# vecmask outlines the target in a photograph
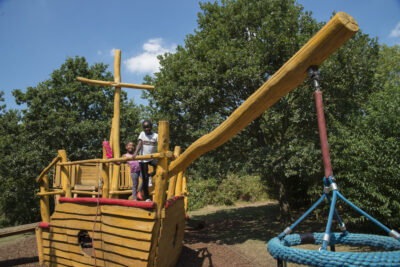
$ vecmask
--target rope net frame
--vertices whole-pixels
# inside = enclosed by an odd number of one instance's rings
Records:
[[[323,179],[324,188],[322,196],[294,223],[288,227],[277,237],[270,240],[267,245],[269,253],[276,259],[278,259],[278,266],[282,266],[282,260],[292,262],[314,266],[400,266],[400,234],[396,231],[390,229],[345,198],[339,191],[333,173],[330,159],[325,120],[324,116],[322,95],[319,85],[320,72],[316,66],[312,66],[309,70],[309,75],[316,89],[314,94],[315,98],[318,124],[325,175]],[[389,236],[383,236],[367,234],[355,234],[347,232],[345,225],[338,213],[335,207],[338,197],[351,207],[373,222],[379,227],[385,231]],[[325,233],[302,234],[290,234],[294,228],[316,208],[326,197],[330,206],[327,224],[326,225]],[[341,244],[353,246],[369,246],[386,250],[383,252],[335,252],[335,244]],[[302,244],[322,244],[319,250],[310,250],[295,248],[291,247]],[[335,215],[342,233],[331,233],[332,221]],[[331,248],[331,251],[327,251],[328,244]]]
[[[300,234],[290,234],[281,239],[277,237],[271,239],[268,243],[268,250],[275,259],[280,259],[287,261],[313,266],[400,266],[400,251],[370,252],[338,252],[323,250],[310,250],[290,247],[304,244]],[[387,250],[400,250],[400,242],[389,236],[385,236],[365,234],[343,233],[332,233],[330,243],[332,245],[341,244],[353,246],[370,246],[376,248],[381,248]],[[323,239],[324,233],[312,233],[315,239],[314,244],[319,245],[323,243]]]

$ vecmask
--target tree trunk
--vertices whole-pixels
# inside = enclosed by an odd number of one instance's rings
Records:
[[[274,182],[276,186],[278,193],[278,197],[280,208],[280,221],[284,224],[288,224],[292,222],[292,217],[289,202],[288,203],[287,198],[286,189],[284,183],[278,178],[274,178]]]

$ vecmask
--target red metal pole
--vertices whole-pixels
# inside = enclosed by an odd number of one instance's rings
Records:
[[[319,132],[323,162],[324,166],[325,176],[327,178],[332,175],[333,175],[332,167],[330,157],[328,141],[327,136],[326,126],[324,114],[324,109],[323,105],[322,92],[318,91],[314,91],[315,98],[317,115]]]

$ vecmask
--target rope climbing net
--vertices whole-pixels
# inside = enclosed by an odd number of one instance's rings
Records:
[[[389,236],[384,236],[364,234],[344,233],[332,233],[330,243],[332,245],[341,244],[353,246],[367,246],[389,250],[384,252],[338,252],[323,250],[310,250],[295,248],[291,247],[303,244],[310,244],[312,239],[312,244],[319,245],[323,243],[324,233],[313,233],[311,239],[309,236],[305,237],[299,234],[290,234],[281,239],[277,237],[272,239],[268,243],[268,249],[272,256],[279,259],[296,263],[314,266],[400,266],[400,251],[389,251],[391,250],[400,250],[400,242]]]
[[[309,74],[316,89],[315,96],[318,124],[325,175],[323,179],[324,188],[322,196],[294,223],[275,238],[271,239],[267,245],[269,253],[276,259],[278,259],[278,266],[282,266],[282,261],[286,261],[315,266],[400,266],[400,234],[394,230],[390,229],[345,198],[339,191],[332,170],[329,152],[323,108],[322,94],[319,89],[319,81],[320,73],[316,67],[309,68]],[[366,217],[386,232],[390,236],[383,236],[367,234],[356,234],[348,232],[344,223],[337,211],[335,207],[338,198],[342,200],[352,208]],[[330,206],[327,224],[326,223],[325,233],[291,234],[295,227],[311,213],[326,197]],[[353,246],[368,246],[385,250],[382,252],[335,252],[335,244],[341,244]],[[291,247],[302,244],[310,244],[321,245],[320,250],[310,250],[295,248]],[[334,215],[338,222],[341,233],[331,233],[332,222]],[[328,244],[331,248],[331,251],[327,251]]]

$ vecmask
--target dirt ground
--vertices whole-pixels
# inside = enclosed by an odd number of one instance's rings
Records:
[[[284,227],[275,219],[278,212],[278,207],[276,203],[266,202],[260,202],[258,203],[237,205],[234,207],[208,207],[204,209],[190,213],[190,217],[185,232],[184,244],[180,258],[177,264],[178,267],[184,267],[189,266],[198,267],[213,266],[217,267],[222,266],[241,266],[245,267],[256,266],[276,266],[276,262],[269,254],[265,245],[268,240],[279,233]],[[0,239],[0,266],[39,266],[37,254],[36,240],[33,234],[27,234],[23,235],[8,237]]]

